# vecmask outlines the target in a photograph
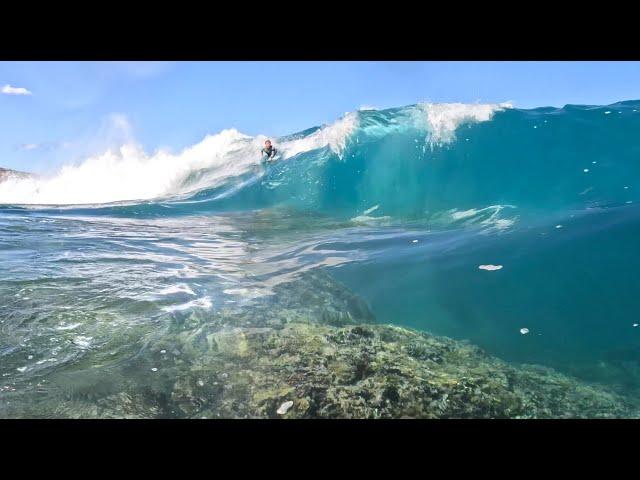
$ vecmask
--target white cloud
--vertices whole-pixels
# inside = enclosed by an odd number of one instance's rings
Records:
[[[26,151],[31,151],[35,150],[44,151],[52,151],[61,148],[66,148],[64,144],[59,142],[42,142],[40,143],[29,143],[18,145],[18,149]]]
[[[4,86],[3,86],[1,90],[2,94],[13,95],[31,95],[32,93],[28,90],[26,88],[20,87],[14,87],[8,84]]]
[[[119,113],[113,113],[107,117],[107,121],[109,126],[126,134],[129,135],[131,131],[131,125],[126,115]]]

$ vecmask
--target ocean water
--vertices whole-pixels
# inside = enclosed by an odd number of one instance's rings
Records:
[[[296,308],[316,312],[343,301],[364,313],[351,319],[405,327],[469,342],[510,363],[541,365],[635,400],[640,392],[640,255],[640,100],[604,106],[572,105],[523,110],[506,105],[427,104],[347,113],[334,123],[273,140],[281,155],[275,163],[263,166],[258,155],[265,136],[250,137],[232,129],[209,136],[183,152],[146,152],[132,143],[71,165],[49,178],[10,178],[0,184],[0,417],[101,416],[89,407],[105,396],[145,389],[170,361],[172,380],[154,384],[154,395],[170,397],[173,383],[195,360],[181,362],[187,348],[161,347],[168,338],[246,326],[270,328]]]

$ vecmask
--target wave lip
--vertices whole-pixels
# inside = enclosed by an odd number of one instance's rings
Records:
[[[441,145],[447,143],[451,143],[455,138],[455,133],[459,126],[465,123],[485,122],[491,120],[495,113],[513,107],[511,103],[506,102],[498,104],[431,103],[423,103],[417,105],[418,111],[425,115],[429,133],[428,136],[429,140],[432,145]]]
[[[136,144],[126,144],[121,147],[87,159],[80,164],[64,166],[54,177],[46,178],[11,179],[0,186],[0,203],[17,204],[60,205],[101,204],[123,201],[149,200],[178,192],[182,181],[192,172],[205,168],[214,169],[223,169],[226,176],[239,170],[239,164],[228,160],[234,160],[234,153],[246,147],[250,138],[232,129],[225,130],[214,136],[208,136],[201,142],[175,155],[165,151],[159,151],[150,155]]]
[[[253,137],[243,134],[235,129],[227,129],[215,135],[209,135],[200,142],[176,154],[161,150],[151,154],[146,153],[140,146],[130,143],[89,158],[77,165],[66,165],[52,178],[25,177],[17,175],[8,175],[0,187],[0,204],[25,205],[90,205],[166,198],[206,188],[215,188],[258,167],[260,163],[260,151],[267,137],[263,135]],[[328,147],[330,151],[339,156],[343,154],[349,137],[358,126],[358,113],[349,113],[331,125],[326,125],[303,137],[277,143],[283,160],[312,151]]]

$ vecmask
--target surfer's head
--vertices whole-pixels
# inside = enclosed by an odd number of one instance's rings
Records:
[[[272,146],[271,145],[271,141],[270,140],[266,140],[265,142],[265,146],[268,147]]]

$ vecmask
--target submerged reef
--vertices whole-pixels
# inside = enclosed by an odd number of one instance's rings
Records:
[[[601,418],[638,417],[637,411],[629,401],[604,389],[587,385],[550,369],[537,366],[514,366],[486,354],[477,346],[399,327],[382,325],[354,325],[341,327],[293,322],[279,329],[235,328],[209,335],[206,344],[191,363],[179,357],[189,358],[193,352],[172,350],[169,343],[154,347],[156,357],[165,357],[164,366],[143,385],[132,384],[120,392],[103,396],[91,402],[71,398],[50,413],[55,416],[125,418],[524,418]]]
[[[53,375],[48,386],[52,394],[57,385],[66,385],[53,397],[46,395],[28,401],[12,395],[10,409],[5,408],[2,416],[96,418],[509,418],[638,418],[637,402],[596,385],[591,385],[541,366],[510,364],[487,354],[472,344],[396,326],[378,325],[365,303],[326,275],[306,274],[304,280],[277,287],[269,300],[238,311],[223,311],[213,318],[203,314],[176,318],[161,335],[148,339],[134,357],[108,365],[78,365],[76,371]],[[76,384],[71,388],[69,379],[74,377]]]
[[[549,369],[535,366],[515,367],[486,354],[476,346],[394,326],[366,325],[339,327],[298,323],[292,323],[279,330],[249,331],[239,329],[216,336],[211,341],[212,352],[193,364],[188,375],[180,377],[174,384],[169,402],[174,412],[189,417],[279,417],[278,408],[287,401],[294,403],[284,416],[288,418],[603,418],[635,416],[631,407],[622,398],[598,388],[586,385]]]

